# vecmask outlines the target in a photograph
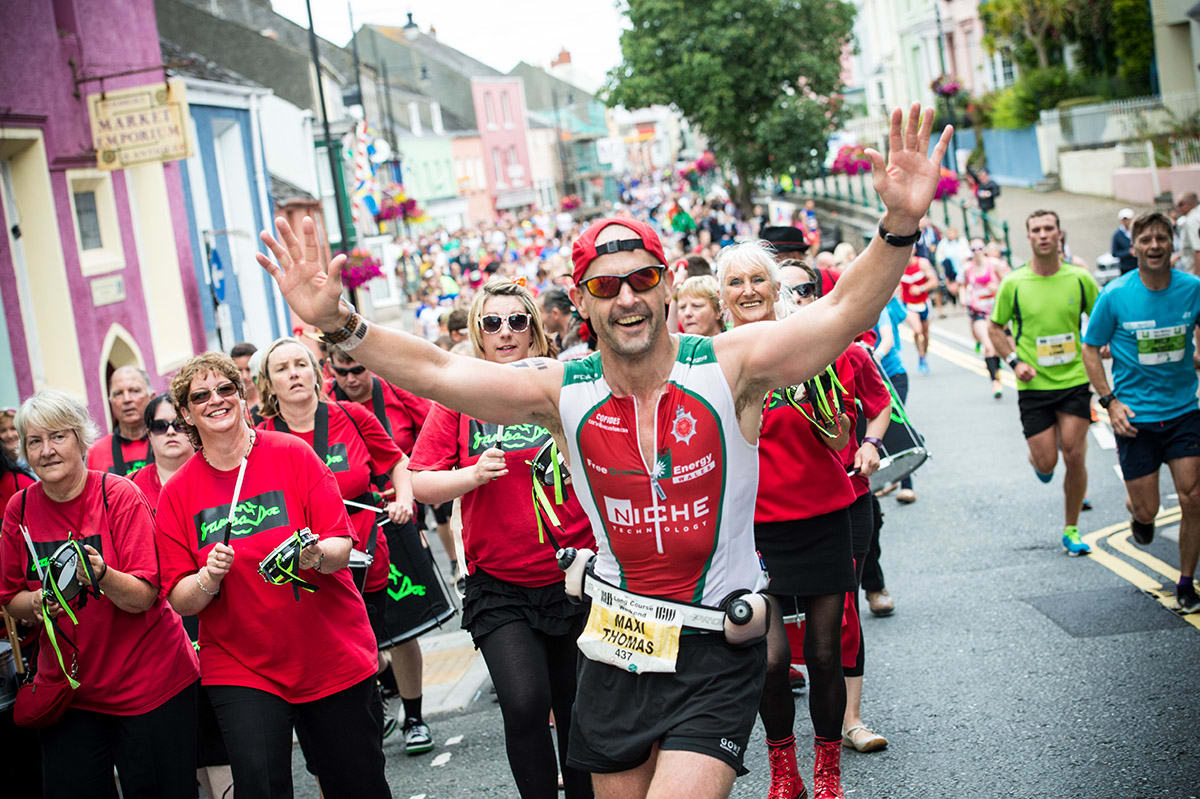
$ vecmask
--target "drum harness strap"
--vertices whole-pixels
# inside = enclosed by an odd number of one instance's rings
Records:
[[[123,453],[123,443],[125,440],[120,434],[119,429],[114,431],[111,437],[111,451],[113,463],[108,472],[124,476],[131,471],[127,462],[125,461]],[[145,464],[154,463],[154,457],[152,449],[147,440],[146,449],[146,455]]]
[[[841,415],[843,411],[842,395],[849,393],[839,379],[832,365],[828,365],[824,371],[830,385],[826,386],[820,374],[800,385],[789,386],[779,391],[786,403],[798,412],[814,426],[820,433],[829,438],[835,438],[841,434]],[[796,398],[802,385],[806,398],[816,414],[810,413],[804,401]],[[764,411],[768,408],[773,391],[768,393],[764,400]],[[833,398],[831,403],[829,396],[831,389]]]

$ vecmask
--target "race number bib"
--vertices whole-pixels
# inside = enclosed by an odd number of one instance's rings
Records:
[[[1075,359],[1077,352],[1077,348],[1074,333],[1066,333],[1062,334],[1036,337],[1037,365],[1046,367],[1069,363]]]
[[[1187,330],[1184,324],[1161,328],[1136,330],[1138,357],[1140,365],[1157,365],[1181,361],[1185,355]]]
[[[591,660],[608,664],[629,672],[675,672],[682,621],[680,611],[670,604],[629,593],[604,584],[591,594],[592,603],[586,627],[577,642],[580,651]]]

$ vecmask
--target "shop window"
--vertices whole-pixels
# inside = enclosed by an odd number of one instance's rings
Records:
[[[81,270],[84,275],[88,276],[118,270],[125,266],[125,259],[118,226],[117,212],[110,173],[102,170],[82,169],[67,171],[71,211],[73,217]]]

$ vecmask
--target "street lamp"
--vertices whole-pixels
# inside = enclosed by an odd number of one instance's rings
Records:
[[[953,126],[952,138],[948,154],[950,159],[952,169],[956,174],[959,169],[957,158],[957,128],[951,95],[944,95],[947,113],[948,123]],[[948,75],[946,65],[943,37],[942,19],[940,11],[941,0],[933,0],[937,30],[937,37],[939,60],[942,75]]]

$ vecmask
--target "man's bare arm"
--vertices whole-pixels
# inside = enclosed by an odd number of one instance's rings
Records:
[[[361,343],[352,350],[355,359],[385,379],[421,397],[427,398],[486,422],[509,424],[541,421],[555,417],[557,397],[562,378],[562,364],[546,358],[526,362],[529,373],[518,372],[511,366],[449,354],[424,339],[396,330],[372,325]],[[328,265],[321,263],[314,222],[306,216],[302,223],[303,243],[283,217],[276,218],[279,240],[264,231],[259,236],[275,257],[275,261],[260,253],[256,257],[261,266],[272,275],[289,305],[305,321],[327,332],[337,330],[350,318],[350,312],[341,302],[341,271],[346,256],[338,255]]]
[[[748,388],[791,385],[812,377],[841,354],[857,335],[874,325],[896,287],[912,253],[911,248],[890,246],[877,236],[846,271],[830,294],[779,322],[743,326],[713,340],[720,361],[737,397]],[[866,152],[872,163],[874,187],[887,209],[881,224],[891,232],[905,236],[917,230],[919,220],[929,208],[940,174],[939,165],[949,144],[952,128],[945,128],[931,157],[927,157],[933,118],[932,108],[921,114],[919,105],[913,104],[904,132],[900,108],[892,113],[889,156],[886,166],[882,155],[872,149]]]

